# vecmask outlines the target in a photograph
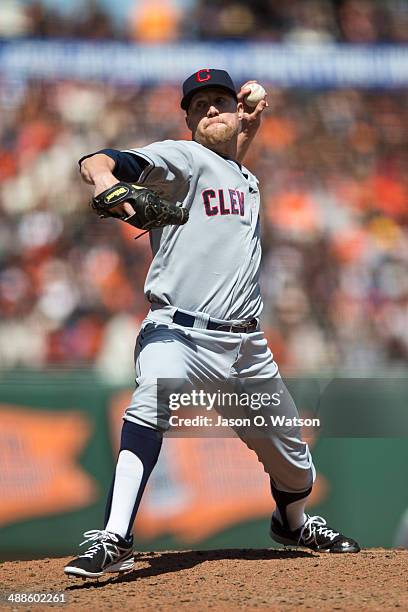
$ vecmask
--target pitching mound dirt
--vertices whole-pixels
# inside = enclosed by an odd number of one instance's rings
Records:
[[[315,611],[343,610],[347,611],[408,609],[408,551],[398,550],[368,549],[358,554],[341,555],[317,554],[304,551],[236,549],[230,550],[137,553],[135,557],[136,565],[133,571],[123,575],[113,574],[96,581],[69,579],[62,573],[66,559],[45,559],[30,561],[6,562],[0,565],[0,590],[4,592],[64,593],[67,604],[52,606],[69,610],[133,610],[146,609],[167,610],[180,608],[186,610],[226,610],[263,608],[275,611],[307,609]],[[8,603],[3,600],[0,607],[39,611],[50,609],[50,605],[32,604],[19,605]]]

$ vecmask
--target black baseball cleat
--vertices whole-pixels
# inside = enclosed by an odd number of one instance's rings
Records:
[[[341,553],[358,553],[361,549],[355,540],[348,538],[337,532],[328,526],[323,518],[319,516],[312,516],[306,515],[307,519],[301,528],[292,531],[284,528],[275,516],[272,515],[270,534],[271,538],[277,542],[285,545],[305,547],[316,552]]]
[[[132,569],[134,565],[133,548],[133,536],[129,541],[119,535],[103,530],[91,530],[84,533],[85,540],[80,545],[89,544],[88,549],[81,555],[72,560],[65,566],[64,571],[66,575],[83,578],[96,578],[101,576],[106,573],[119,572],[123,572]]]

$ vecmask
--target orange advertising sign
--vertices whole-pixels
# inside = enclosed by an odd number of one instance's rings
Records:
[[[96,488],[94,480],[77,465],[77,459],[89,438],[91,432],[90,423],[84,415],[74,410],[62,413],[34,409],[8,404],[0,404],[0,526],[31,518],[72,510],[89,505],[96,497]]]

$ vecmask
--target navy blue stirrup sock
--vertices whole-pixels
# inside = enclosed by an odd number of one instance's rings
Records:
[[[312,490],[312,486],[306,490],[302,492],[294,493],[282,491],[278,490],[271,481],[271,489],[273,497],[282,520],[282,524],[285,529],[290,529],[290,527],[287,512],[287,507],[291,504],[295,502],[299,501],[309,496]]]
[[[146,485],[152,471],[157,462],[162,444],[162,434],[156,430],[136,424],[130,421],[125,420],[122,427],[120,451],[126,450],[131,452],[139,458],[143,465],[143,475],[132,513],[126,537],[129,538],[131,534],[134,521]],[[104,525],[105,529],[109,519],[111,509],[115,479],[114,477],[110,488],[106,505]]]

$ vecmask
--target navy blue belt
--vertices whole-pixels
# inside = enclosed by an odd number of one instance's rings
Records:
[[[239,333],[250,333],[257,330],[258,322],[256,318],[254,318],[248,321],[237,324],[221,324],[209,319],[206,326],[206,329],[220,331]],[[195,316],[176,310],[173,316],[173,322],[179,325],[189,327],[193,327],[196,320]]]

